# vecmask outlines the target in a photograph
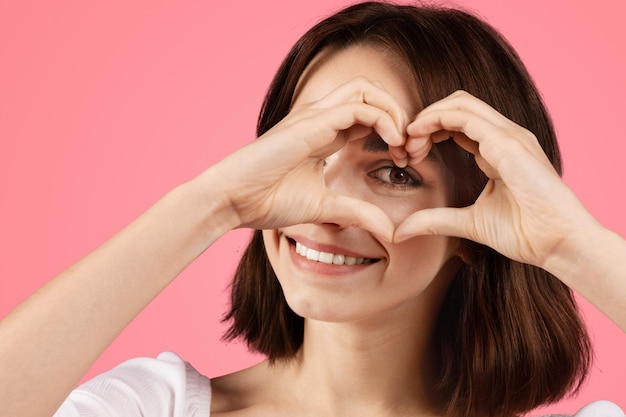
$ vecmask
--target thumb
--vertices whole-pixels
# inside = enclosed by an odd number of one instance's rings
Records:
[[[393,239],[393,243],[399,243],[419,235],[440,235],[457,237],[471,239],[470,234],[472,222],[471,207],[457,208],[442,207],[438,208],[422,209],[410,215],[396,228]]]
[[[319,222],[335,223],[341,226],[356,226],[366,230],[376,235],[389,242],[393,239],[394,226],[391,220],[384,211],[375,205],[362,200],[333,193],[328,193],[322,201]]]

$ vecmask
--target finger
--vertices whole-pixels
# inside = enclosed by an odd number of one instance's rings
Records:
[[[345,137],[347,142],[358,139],[364,138],[372,134],[374,130],[372,127],[360,125],[353,125],[347,129],[342,132]]]
[[[414,213],[409,216],[396,228],[393,239],[393,243],[399,243],[419,235],[436,235],[451,236],[469,239],[472,239],[471,226],[472,222],[471,213],[472,207],[460,208],[455,208],[443,207],[441,208],[424,209]]]
[[[374,129],[385,142],[392,146],[399,143],[403,143],[404,139],[396,128],[394,120],[388,113],[376,107],[363,103],[352,102],[354,103],[346,103],[334,108],[326,110],[309,119],[306,123],[299,125],[299,134],[309,146],[309,156],[326,156],[335,152],[343,146],[346,141],[358,139],[357,137],[339,134],[350,128],[358,125]],[[344,139],[336,141],[337,138]]]
[[[425,108],[420,113],[427,113],[433,111],[452,109],[468,111],[498,126],[507,126],[511,121],[500,113],[487,103],[465,91],[458,90],[446,97],[433,103]]]
[[[405,148],[401,146],[395,147],[389,146],[389,153],[396,166],[403,168],[407,166],[409,156]]]
[[[432,141],[435,143],[440,143],[446,140],[452,140],[456,143],[463,149],[473,155],[478,166],[489,178],[495,179],[499,179],[500,177],[496,169],[491,166],[481,155],[479,149],[479,144],[475,141],[469,138],[461,132],[447,131],[438,131],[431,135]]]
[[[532,149],[536,152],[540,147],[536,137],[526,129],[511,120],[502,114],[497,110],[485,102],[464,91],[457,91],[447,97],[432,104],[423,109],[415,120],[432,112],[448,110],[459,110],[475,116],[503,131],[516,132],[512,135],[506,135],[525,144],[528,149]]]
[[[508,157],[515,155],[511,148],[519,149],[519,142],[509,137],[510,131],[499,128],[488,121],[470,112],[456,109],[452,110],[438,110],[419,115],[413,123],[406,128],[411,137],[421,137],[430,136],[441,130],[453,132],[453,139],[467,150],[471,152],[476,156],[481,155],[493,167],[499,171],[499,164]],[[462,132],[466,138],[478,143],[478,152],[476,152],[475,147],[462,136],[457,137],[457,132]]]
[[[406,151],[410,154],[416,154],[421,153],[425,151],[427,152],[431,149],[432,141],[427,137],[417,138],[409,137],[406,142],[405,147]]]
[[[376,206],[365,201],[333,193],[328,193],[322,201],[321,208],[320,217],[317,221],[324,222],[335,223],[345,227],[350,226],[356,226],[366,230],[387,241],[391,241],[393,237],[394,227],[393,223],[383,210]]]
[[[455,109],[441,109],[420,113],[412,123],[407,126],[407,132],[410,137],[418,138],[429,137],[439,131],[458,132],[462,132],[471,139],[479,143],[485,140],[489,133],[495,131],[500,131],[497,126],[485,119],[467,110]],[[437,139],[442,137],[434,135]]]
[[[479,154],[479,146],[477,142],[468,137],[464,133],[452,131],[443,130],[435,132],[431,135],[431,139],[433,143],[440,143],[447,140],[452,140],[457,143],[460,147],[469,152],[475,155]]]
[[[475,154],[477,163],[491,178],[503,178],[508,183],[528,170],[528,164],[537,164],[548,170],[553,169],[551,164],[536,138],[531,132],[517,125],[513,127],[499,128],[488,121],[464,110],[439,110],[420,115],[416,119],[407,129],[410,134],[419,137],[430,135],[441,130],[463,133],[467,138],[478,143],[478,153]],[[463,144],[464,136],[458,136],[459,143]],[[453,138],[457,140],[457,133],[454,133]],[[471,146],[466,147],[471,150]]]
[[[388,91],[384,87],[381,83],[370,81],[364,77],[356,77],[356,78],[337,88],[321,99],[312,105],[315,108],[326,108],[335,107],[348,102],[356,102],[368,104],[378,108],[388,113],[394,121],[398,132],[403,132],[405,127],[408,123],[409,118],[404,109]],[[391,143],[391,145],[398,146],[403,143]]]
[[[408,164],[412,166],[416,166],[418,164],[428,155],[432,148],[432,140],[427,137],[422,138],[409,138],[405,146],[408,154]]]

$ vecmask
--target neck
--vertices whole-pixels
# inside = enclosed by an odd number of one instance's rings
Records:
[[[332,323],[306,320],[304,342],[298,357],[293,366],[295,387],[303,386],[302,395],[308,397],[315,407],[324,407],[323,414],[331,415],[386,415],[425,415],[432,414],[434,407],[428,388],[431,384],[435,359],[431,345],[434,320],[407,320],[407,317],[425,317],[413,311],[395,311],[395,321],[388,317],[355,323]]]

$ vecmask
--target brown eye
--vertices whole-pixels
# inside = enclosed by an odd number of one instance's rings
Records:
[[[394,184],[398,184],[405,185],[409,184],[414,180],[410,176],[404,169],[398,167],[394,167],[389,170],[389,182]]]
[[[420,176],[412,170],[395,166],[385,166],[372,171],[367,175],[389,187],[408,188],[421,186],[422,182]]]

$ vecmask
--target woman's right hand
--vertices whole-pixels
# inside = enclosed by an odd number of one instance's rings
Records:
[[[374,131],[389,144],[393,157],[398,164],[405,165],[404,132],[408,119],[403,108],[381,87],[363,78],[357,78],[334,90],[320,100],[310,103],[297,103],[284,119],[255,141],[240,149],[212,167],[205,173],[224,190],[231,208],[236,214],[239,227],[262,229],[276,228],[301,223],[336,223],[344,226],[356,225],[388,240],[393,236],[393,224],[382,210],[370,203],[331,192],[325,185],[323,175],[324,159],[338,150],[350,141],[368,136]]]
[[[193,180],[174,189],[133,222],[105,243],[48,283],[0,322],[0,402],[8,415],[33,416],[52,415],[94,361],[135,316],[191,262],[225,232],[234,227],[273,228],[299,223],[330,222],[360,226],[389,240],[393,234],[393,224],[380,209],[365,202],[334,194],[325,186],[323,174],[324,159],[352,140],[366,136],[375,131],[392,146],[397,158],[404,158],[404,129],[408,119],[396,101],[381,88],[363,79],[356,79],[338,88],[316,102],[297,104],[288,116],[259,139],[232,154]]]

